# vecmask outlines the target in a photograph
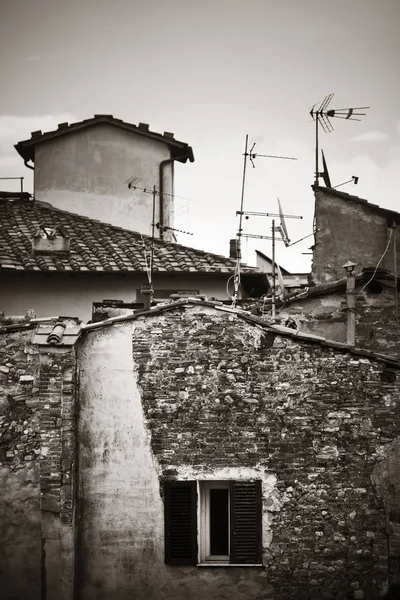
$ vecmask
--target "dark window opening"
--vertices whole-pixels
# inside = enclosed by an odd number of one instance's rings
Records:
[[[229,507],[228,503],[229,499],[229,489],[210,489],[210,551],[211,555],[229,555]]]
[[[375,294],[377,295],[382,293],[383,288],[382,284],[378,281],[377,280],[373,280],[368,284],[367,289],[367,291],[371,294]]]

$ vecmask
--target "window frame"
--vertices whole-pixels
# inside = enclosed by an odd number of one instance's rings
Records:
[[[166,564],[177,566],[191,565],[199,567],[263,567],[262,550],[262,479],[248,479],[210,480],[206,479],[165,481],[164,486],[165,524],[165,560]],[[210,489],[229,489],[228,500],[228,541],[229,555],[210,555]],[[171,508],[171,488],[176,490],[180,487],[182,491],[191,489],[190,496],[190,532],[185,536],[187,552],[182,560],[177,560],[181,550],[180,545],[176,547],[175,555],[171,542],[173,538],[173,523],[169,521],[169,515],[174,514],[181,525],[180,511],[181,502],[178,498],[178,503],[175,508],[179,512],[174,512]],[[185,516],[188,520],[188,498],[186,498]],[[190,545],[192,549],[189,554],[187,550],[189,545],[188,536],[191,540]],[[243,528],[247,533],[243,538]],[[182,538],[182,532],[177,536]],[[249,509],[243,511],[244,507]]]
[[[231,517],[230,500],[231,486],[229,480],[217,480],[213,481],[207,480],[197,480],[198,512],[198,529],[197,533],[198,541],[198,553],[199,563],[219,563],[230,564],[230,559]],[[210,542],[210,493],[211,489],[228,489],[228,555],[211,555]]]

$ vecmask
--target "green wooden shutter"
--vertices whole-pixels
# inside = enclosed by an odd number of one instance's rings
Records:
[[[197,490],[195,481],[172,481],[164,483],[165,530],[165,560],[166,564],[175,565],[193,565],[197,564]]]
[[[230,562],[236,564],[261,564],[262,560],[261,555],[262,536],[261,521],[261,481],[236,481],[231,483],[231,539]]]

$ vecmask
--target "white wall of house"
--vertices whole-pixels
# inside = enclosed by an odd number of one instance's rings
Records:
[[[106,299],[115,299],[134,303],[137,299],[137,292],[147,280],[146,275],[134,273],[125,275],[111,274],[106,273],[96,274],[85,272],[75,274],[67,273],[54,273],[50,274],[38,273],[9,273],[1,272],[0,277],[0,310],[4,311],[5,315],[24,315],[27,309],[35,309],[37,317],[62,316],[78,317],[85,322],[91,319],[92,313],[92,303]],[[228,299],[226,291],[226,285],[229,275],[223,274],[198,275],[194,274],[156,274],[153,280],[155,290],[159,289],[175,291],[180,290],[197,290],[209,298],[214,297],[220,300]]]
[[[159,190],[159,166],[161,161],[170,158],[170,149],[166,143],[133,133],[105,123],[99,123],[74,133],[71,133],[37,145],[35,151],[34,191],[37,200],[48,202],[55,207],[135,231],[147,234],[151,234],[152,210],[152,195],[139,190],[129,189],[126,181],[133,176],[140,178],[138,186],[152,189],[153,184]],[[164,194],[173,194],[173,163],[164,166]],[[164,224],[172,226],[170,204],[172,196],[164,195]],[[159,198],[157,195],[156,208],[156,223],[159,219]]]

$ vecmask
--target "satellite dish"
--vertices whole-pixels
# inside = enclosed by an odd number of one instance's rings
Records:
[[[282,239],[286,247],[290,244],[290,240],[288,234],[288,232],[286,226],[283,212],[279,198],[277,198],[280,218],[280,228]]]
[[[324,181],[326,187],[332,188],[331,182],[328,169],[323,150],[321,149],[323,167],[323,171],[321,175]]]

